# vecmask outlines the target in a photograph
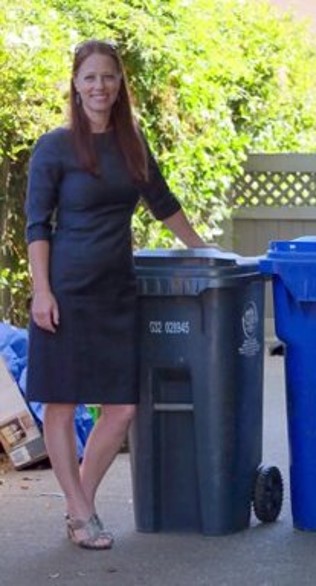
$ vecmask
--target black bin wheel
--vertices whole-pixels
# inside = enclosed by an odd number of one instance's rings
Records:
[[[274,466],[268,466],[260,465],[257,471],[253,494],[253,506],[256,517],[263,523],[270,523],[276,520],[282,508],[283,496],[283,482],[281,474],[278,468]]]

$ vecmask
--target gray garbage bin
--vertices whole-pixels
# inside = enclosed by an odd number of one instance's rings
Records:
[[[137,415],[129,434],[136,527],[141,531],[196,531],[211,535],[230,533],[248,527],[250,519],[251,505],[254,497],[257,516],[265,522],[277,519],[282,503],[282,478],[277,468],[262,467],[262,422],[264,277],[260,273],[256,261],[245,261],[237,256],[217,252],[213,249],[140,251],[135,257],[139,294],[140,384],[140,402]]]

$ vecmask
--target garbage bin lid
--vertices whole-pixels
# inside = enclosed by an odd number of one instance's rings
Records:
[[[259,257],[244,257],[233,252],[224,251],[215,247],[204,247],[202,248],[170,249],[157,248],[155,249],[141,249],[135,253],[135,261],[138,266],[155,266],[162,263],[171,265],[212,266],[222,266],[226,267],[240,265],[258,265]]]
[[[154,266],[162,262],[167,261],[169,265],[187,265],[185,264],[213,265],[222,264],[227,265],[231,265],[235,264],[235,259],[238,255],[224,253],[215,248],[199,248],[177,249],[169,249],[157,248],[155,249],[143,249],[138,251],[135,256],[137,265]]]
[[[243,257],[231,252],[225,252],[213,247],[205,248],[173,249],[145,249],[138,251],[135,255],[135,264],[140,290],[147,294],[182,295],[196,295],[208,288],[235,286],[241,284],[240,278],[262,278],[259,269],[259,257]]]

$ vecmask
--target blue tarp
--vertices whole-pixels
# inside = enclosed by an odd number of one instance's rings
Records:
[[[22,394],[25,398],[27,363],[28,335],[27,329],[19,328],[6,323],[0,323],[0,353],[3,357],[9,370],[16,382]],[[94,424],[92,416],[84,405],[78,405],[75,414],[75,426],[78,458],[80,459],[83,454],[83,450],[90,432]],[[40,429],[42,429],[43,417],[43,404],[36,402],[27,402],[30,409]]]

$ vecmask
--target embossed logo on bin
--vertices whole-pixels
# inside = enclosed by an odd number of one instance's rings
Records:
[[[254,301],[250,301],[244,306],[241,320],[244,337],[242,344],[238,349],[239,353],[248,357],[256,355],[260,350],[260,345],[257,338],[257,333],[258,329],[259,319],[258,311],[256,303]]]

